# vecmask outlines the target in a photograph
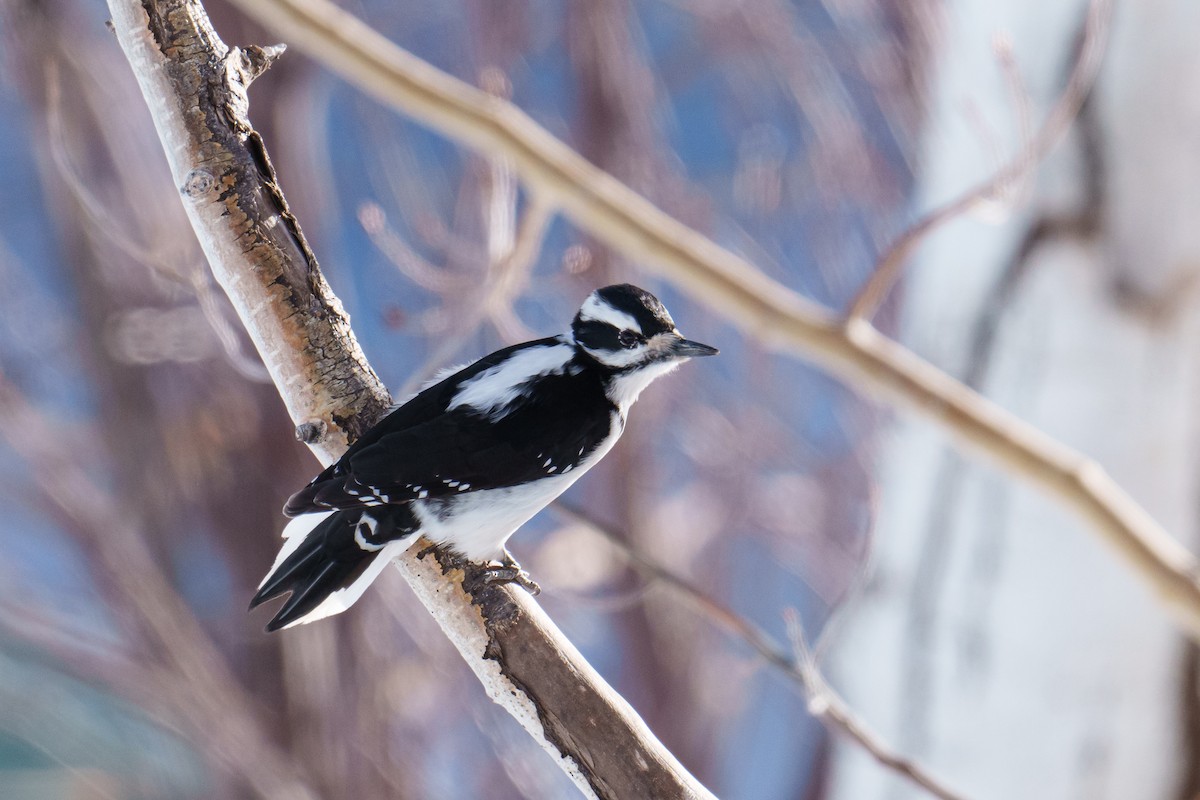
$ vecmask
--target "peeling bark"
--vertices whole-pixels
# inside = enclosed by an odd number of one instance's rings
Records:
[[[287,204],[262,141],[247,119],[247,87],[280,53],[282,48],[228,48],[216,35],[201,4],[193,0],[109,0],[113,26],[147,100],[190,219],[213,270],[250,333],[297,426],[297,433],[327,464],[384,414],[391,400],[355,340],[346,315],[321,274],[318,264]],[[602,680],[527,594],[517,588],[484,586],[463,573],[457,561],[436,550],[437,559],[420,559],[413,550],[396,564],[496,702],[508,710],[555,759],[586,796],[601,798],[706,798],[712,796],[660,744],[633,709]]]
[[[149,0],[139,6],[146,16],[139,32],[136,18],[117,25],[117,32],[146,92],[149,84],[157,101],[174,102],[175,108],[151,107],[189,216],[217,278],[237,308],[277,385],[293,419],[303,428],[306,443],[319,447],[324,460],[330,459],[384,414],[391,397],[369,366],[351,331],[348,317],[321,274],[318,263],[284,197],[262,139],[248,121],[248,86],[283,52],[283,46],[229,48],[216,35],[200,3],[157,3]],[[138,9],[129,4],[124,11],[135,16]],[[148,51],[148,35],[159,57]],[[139,47],[135,53],[125,42],[128,38]],[[122,16],[113,2],[114,19]]]

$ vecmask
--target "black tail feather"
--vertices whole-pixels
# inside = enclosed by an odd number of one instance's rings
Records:
[[[269,575],[250,602],[251,609],[287,593],[292,594],[265,628],[269,632],[276,631],[308,615],[333,593],[349,587],[364,574],[386,542],[403,536],[401,523],[412,520],[410,511],[402,507],[394,507],[384,511],[351,510],[333,513],[314,527],[292,553]],[[355,535],[360,523],[362,527],[357,540]],[[358,539],[369,545],[365,549]]]
[[[306,578],[303,584],[298,583],[294,586],[291,596],[266,626],[267,632],[274,632],[300,619],[314,610],[334,591],[347,587],[363,572],[377,553],[364,553],[365,557],[352,564],[334,561],[327,562]]]
[[[253,609],[265,602],[280,596],[294,589],[294,583],[298,582],[300,576],[319,566],[323,549],[320,541],[312,541],[311,534],[308,540],[275,571],[270,575],[268,580],[261,586],[250,602],[249,609]]]

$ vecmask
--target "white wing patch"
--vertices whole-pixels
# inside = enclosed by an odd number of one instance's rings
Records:
[[[546,375],[562,374],[574,355],[574,350],[571,345],[561,342],[556,344],[539,346],[518,351],[499,364],[487,369],[465,382],[448,405],[448,410],[466,406],[493,417],[502,416],[506,408],[521,395],[529,382]]]
[[[435,385],[445,379],[469,366],[471,362],[467,362],[442,368],[438,370],[427,380],[420,385],[418,392],[422,391]]]

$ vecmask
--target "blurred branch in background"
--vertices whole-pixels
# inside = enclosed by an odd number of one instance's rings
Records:
[[[1157,594],[1183,631],[1200,638],[1200,563],[1094,462],[1053,439],[914,355],[858,317],[843,321],[778,284],[749,263],[676,220],[583,159],[514,106],[467,85],[407,53],[351,15],[324,0],[234,0],[240,8],[370,94],[471,148],[510,158],[523,179],[557,203],[576,224],[628,256],[665,272],[679,287],[765,343],[811,359],[860,388],[933,419],[970,446],[1079,513]],[[1103,30],[1105,0],[1094,0],[1089,10],[1088,41]],[[1084,87],[1098,50],[1088,46],[1076,83]],[[1055,113],[1035,152],[1062,133]],[[1077,89],[1070,91],[1059,111],[1074,113]]]
[[[249,123],[247,89],[283,48],[228,48],[218,36],[200,2],[109,1],[115,32],[141,86],[193,227],[214,272],[242,318],[293,416],[299,436],[328,462],[380,417],[388,404],[388,394],[370,368],[285,199],[261,138]],[[467,575],[435,549],[419,543],[395,563],[484,686],[490,697],[517,719],[587,797],[613,798],[651,796],[699,798],[712,796],[653,735],[633,709],[605,683],[523,590],[476,581],[467,589]],[[497,260],[507,257],[511,247],[494,248]],[[510,209],[515,190],[498,202]]]
[[[808,698],[808,710],[838,733],[848,738],[881,765],[901,776],[930,794],[943,800],[965,800],[965,796],[950,789],[924,766],[913,760],[899,755],[858,717],[826,682],[805,637],[798,615],[793,609],[786,609],[785,619],[794,654],[795,667]]]
[[[1036,166],[1062,141],[1092,88],[1101,65],[1111,23],[1112,0],[1094,0],[1087,6],[1075,56],[1063,91],[1035,136],[1027,140],[1015,157],[986,180],[930,213],[906,230],[884,251],[868,281],[863,285],[847,312],[848,323],[871,319],[901,275],[903,269],[921,243],[943,225],[964,215],[984,202],[1005,204],[1031,176]],[[1015,84],[1011,52],[1005,44],[998,54],[1009,80]],[[1021,105],[1018,86],[1014,86],[1019,112]]]
[[[1190,162],[1188,144],[1140,146],[1147,129],[1192,131],[1128,109],[1131,97],[1164,97],[1186,109],[1173,80],[1187,28],[1160,8],[1153,23],[1122,12],[1081,144],[1137,171],[1140,194],[1115,179],[1106,204],[1085,189],[1101,171],[1056,151],[1039,181],[1023,180],[1038,215],[994,291],[962,292],[996,261],[979,226],[923,229],[913,195],[960,200],[964,173],[1000,175],[1037,142],[1031,95],[1059,109],[1110,25],[1082,26],[1078,7],[866,3],[607,0],[565,6],[468,0],[446,5],[370,0],[353,8],[377,30],[485,91],[467,96],[460,129],[480,125],[496,140],[471,153],[360,96],[304,58],[287,58],[255,87],[255,117],[362,340],[387,386],[411,385],[446,359],[552,331],[588,284],[653,279],[636,266],[664,253],[663,230],[692,244],[670,279],[654,285],[687,330],[727,351],[713,375],[677,374],[674,387],[647,394],[621,446],[571,497],[616,540],[609,547],[586,525],[531,523],[515,545],[548,591],[538,600],[683,763],[716,792],[758,797],[870,796],[838,785],[847,770],[888,785],[907,756],[977,789],[1021,751],[1024,783],[1049,796],[1095,796],[1122,760],[1136,786],[1149,750],[1175,769],[1174,707],[1166,666],[1178,645],[1156,605],[1054,510],[1017,522],[1011,504],[1047,506],[995,473],[980,482],[960,458],[945,456],[934,486],[915,485],[927,455],[882,410],[779,351],[816,353],[831,371],[926,404],[971,436],[981,407],[875,330],[903,335],[906,345],[1110,466],[1165,527],[1126,507],[1100,526],[1190,535],[1190,512],[1173,514],[1158,486],[1194,509],[1182,436],[1187,381],[1160,382],[1163,371],[1194,374],[1185,342],[1194,340],[1185,282],[1167,282],[1144,304],[1118,281],[1140,288],[1162,238],[1187,237],[1181,193],[1159,192],[1149,150],[1177,177]],[[0,282],[8,287],[0,320],[0,374],[43,419],[48,451],[68,453],[153,561],[154,573],[215,649],[266,746],[302,765],[306,787],[320,797],[559,797],[570,783],[505,713],[486,702],[436,622],[414,606],[406,583],[385,580],[349,614],[271,638],[241,608],[274,552],[279,503],[312,468],[223,295],[216,291],[181,209],[129,71],[100,17],[80,0],[0,1]],[[213,747],[223,729],[194,733],[196,714],[169,701],[203,688],[204,674],[167,661],[107,576],[111,569],[49,489],[70,490],[0,439],[0,487],[11,510],[0,530],[0,701],[19,701],[0,724],[0,796],[12,794],[10,756],[24,741],[50,759],[18,767],[143,796],[238,798],[263,794]],[[594,164],[597,204],[623,205],[628,187],[823,307],[795,303],[772,282],[773,307],[720,276],[689,289],[691,267],[725,258],[687,230],[570,209],[525,166],[495,149],[524,124],[517,105]],[[866,635],[838,637],[838,685],[894,748],[839,747],[804,710],[805,674],[778,609],[798,607],[822,654],[831,638],[827,614],[851,593],[856,573],[863,589],[846,621]],[[173,762],[122,736],[116,716],[91,741],[123,756],[105,764],[66,749],[58,735],[80,720],[12,676],[11,663],[26,664],[38,687],[81,682],[130,701],[122,712],[187,757]],[[1079,319],[1090,285],[1114,258],[1128,259],[1109,298],[1137,318]],[[1078,501],[1087,463],[1052,448],[1048,479]],[[868,324],[848,324],[838,312],[873,278],[887,302]],[[227,41],[264,41],[264,33],[220,0],[208,3]],[[922,251],[922,277],[895,289],[879,269],[930,238]],[[1041,746],[1041,702],[1084,705],[1076,717],[1055,716],[1057,746]],[[1045,328],[1075,334],[1050,376],[1040,375]],[[1133,405],[1159,421],[1143,448],[1120,446],[1141,434],[1119,416]],[[336,397],[302,428],[319,439],[345,419]],[[1063,235],[1086,241],[1087,265],[1064,279]],[[1068,418],[1098,421],[1087,433],[1044,417],[1041,403],[1058,396]],[[959,125],[964,101],[974,113],[961,153],[945,146],[940,130]],[[543,131],[531,136],[533,161],[560,153]],[[1112,57],[1133,52],[1143,84],[1135,86]],[[1062,212],[1059,194],[1084,188],[1084,212]],[[1149,630],[1161,634],[1162,650],[1120,645]],[[1190,282],[1193,250],[1162,261]],[[1119,247],[1110,234],[1120,224],[1151,232]],[[1074,764],[1081,774],[1069,795],[1051,787]],[[965,600],[944,574],[965,561]],[[1018,120],[1012,146],[989,118]],[[1082,646],[1072,636],[1099,629],[1109,644]],[[986,424],[1000,431],[1012,420],[984,405]],[[915,545],[904,537],[913,517],[928,534]],[[706,315],[681,295],[691,291],[716,310]],[[1017,445],[1045,455],[1043,438]],[[1130,369],[1106,383],[1124,354]],[[728,308],[749,335],[729,330]],[[1013,732],[1030,719],[1038,737]]]
[[[123,623],[134,626],[128,631],[134,651],[129,657],[150,680],[145,682],[114,665],[110,687],[151,709],[162,709],[202,747],[211,761],[254,788],[258,796],[280,800],[316,797],[307,784],[305,767],[270,743],[253,711],[256,706],[244,692],[223,657],[161,571],[132,522],[84,472],[74,451],[57,433],[59,427],[36,409],[0,374],[0,436],[27,461],[45,500],[55,506],[86,551],[96,554],[91,563],[101,571],[97,577],[109,603]],[[105,674],[98,663],[92,663],[97,678]],[[79,666],[81,656],[67,659],[67,663]]]
[[[464,286],[458,294],[461,298],[453,307],[441,309],[441,315],[454,323],[447,324],[440,338],[441,342],[397,392],[397,397],[405,397],[413,393],[461,356],[461,351],[483,322],[490,321],[504,340],[511,343],[534,337],[516,316],[512,304],[526,288],[532,268],[540,253],[547,226],[551,219],[550,208],[535,195],[522,214],[515,232],[509,231],[510,241],[496,247],[488,262],[486,273],[477,285]],[[502,214],[489,214],[489,238],[496,226],[504,225]],[[506,172],[503,168],[494,168],[494,174]],[[510,210],[509,219],[516,217],[515,208]],[[493,203],[503,204],[505,200],[493,198]],[[508,202],[515,205],[515,194]]]
[[[808,644],[799,617],[793,609],[785,609],[785,619],[791,645],[790,650],[775,641],[761,628],[682,577],[630,546],[627,539],[588,513],[558,501],[553,506],[555,512],[567,519],[584,525],[615,548],[651,583],[657,583],[683,599],[708,621],[744,642],[766,663],[778,669],[806,696],[808,711],[836,732],[845,736],[866,752],[881,766],[921,789],[943,800],[966,800],[966,796],[948,789],[943,781],[915,760],[898,755],[893,748],[867,726],[828,685],[820,671],[815,654]]]

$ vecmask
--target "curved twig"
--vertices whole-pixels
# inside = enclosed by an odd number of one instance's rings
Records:
[[[390,399],[355,342],[346,316],[325,281],[278,184],[262,139],[248,121],[246,88],[281,48],[228,48],[215,33],[199,0],[108,0],[115,31],[145,96],[190,220],[213,269],[254,340],[303,438],[327,463],[386,412]],[[523,590],[487,585],[464,589],[464,573],[440,555],[422,561],[419,545],[395,562],[492,697],[524,726],[589,798],[655,797],[684,799],[712,797],[656,739],[633,709],[604,682]]]
[[[1046,155],[1061,141],[1091,88],[1098,72],[1111,16],[1111,0],[1093,0],[1087,11],[1076,58],[1063,91],[1038,133],[1027,142],[1010,162],[995,172],[991,177],[935,210],[907,229],[890,245],[879,260],[872,274],[856,296],[847,313],[849,320],[871,319],[897,280],[916,246],[942,225],[960,217],[974,206],[1021,182]]]
[[[805,638],[798,614],[789,608],[784,614],[789,638],[794,648],[797,665],[808,699],[808,711],[837,733],[848,737],[882,766],[900,775],[941,800],[965,800],[964,796],[946,786],[940,778],[932,774],[921,763],[897,753],[857,716],[846,703],[827,683]]]
[[[791,650],[779,644],[760,627],[676,573],[666,568],[630,545],[626,539],[591,515],[563,501],[552,504],[556,513],[593,531],[621,553],[647,580],[656,582],[668,588],[716,626],[743,641],[766,663],[776,668],[804,694],[810,712],[832,730],[853,740],[883,767],[942,800],[965,800],[965,796],[948,788],[943,781],[915,760],[897,754],[881,736],[870,729],[829,686],[820,671],[816,655],[809,646],[797,616],[789,609],[786,614]]]
[[[658,269],[686,292],[767,345],[807,358],[860,389],[931,419],[969,446],[1077,512],[1157,594],[1180,627],[1200,638],[1200,569],[1194,556],[1176,541],[1097,464],[999,407],[886,337],[861,318],[846,321],[779,284],[746,261],[668,215],[611,176],[592,165],[510,103],[469,86],[413,56],[326,0],[233,0],[245,12],[282,35],[369,94],[475,150],[511,159],[517,172],[536,191],[541,191],[579,226],[632,259]]]

